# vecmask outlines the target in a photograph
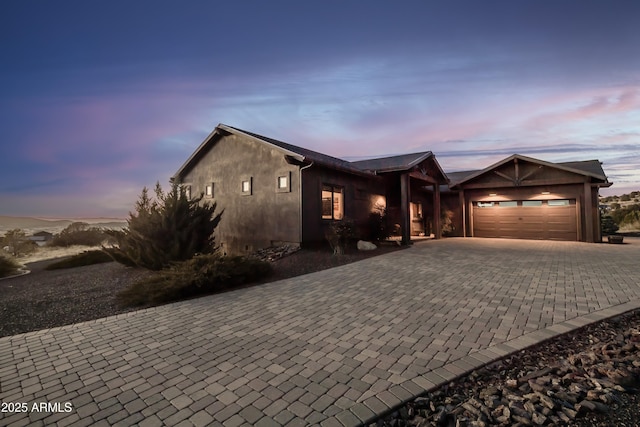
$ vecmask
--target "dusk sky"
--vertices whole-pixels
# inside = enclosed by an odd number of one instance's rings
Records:
[[[605,195],[640,190],[640,1],[533,0],[483,1],[277,1],[57,1],[4,0],[0,18],[0,215],[59,217],[127,217],[143,187],[164,184],[219,122],[342,158],[433,151],[445,172],[482,168],[515,153],[554,162],[599,159],[614,186],[600,192]]]

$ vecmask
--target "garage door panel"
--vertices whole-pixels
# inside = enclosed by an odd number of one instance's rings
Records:
[[[545,204],[540,206],[480,207],[474,205],[473,212],[473,220],[474,236],[484,237],[533,239],[568,240],[573,241],[577,240],[577,224],[575,201],[572,205],[552,206]]]

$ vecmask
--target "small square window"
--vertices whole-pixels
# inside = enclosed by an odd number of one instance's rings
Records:
[[[253,179],[249,178],[241,181],[241,191],[243,195],[251,195],[252,193],[252,180]]]
[[[291,171],[276,171],[276,186],[275,191],[278,193],[287,193],[291,191]]]
[[[288,187],[288,181],[289,181],[287,176],[280,176],[279,175],[277,184],[279,189],[287,189]]]
[[[191,199],[191,185],[182,185],[182,188],[184,192],[185,196],[187,199]]]
[[[213,197],[213,183],[209,184],[207,184],[205,188],[205,196],[208,197]]]

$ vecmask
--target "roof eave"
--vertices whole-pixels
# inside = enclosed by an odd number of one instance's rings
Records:
[[[451,188],[459,188],[459,186],[498,167],[515,159],[522,160],[537,164],[562,170],[580,175],[592,177],[606,182],[607,181],[606,177],[586,171],[565,166],[517,154],[514,154],[479,171],[470,175],[462,180],[452,184]]]
[[[274,144],[246,133],[240,130],[223,124],[219,124],[218,128],[224,129],[225,131],[236,134],[240,134],[248,138],[276,149],[285,153],[285,155],[290,156],[296,159],[301,162],[305,160],[305,156]]]
[[[218,125],[203,141],[198,147],[191,155],[176,172],[170,179],[171,183],[177,178],[181,176],[184,172],[199,155],[209,143],[211,140],[218,132],[220,125]]]

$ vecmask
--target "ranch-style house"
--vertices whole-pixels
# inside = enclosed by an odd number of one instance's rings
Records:
[[[204,194],[205,200],[215,201],[224,212],[216,233],[216,239],[225,253],[247,253],[266,247],[283,244],[314,245],[324,241],[325,230],[330,222],[351,219],[357,224],[365,224],[371,212],[385,210],[390,223],[394,224],[404,244],[408,244],[413,236],[452,236],[566,240],[590,242],[601,242],[598,202],[599,188],[611,186],[598,160],[553,163],[515,154],[481,170],[445,173],[431,151],[350,162],[220,123],[172,177],[172,181],[184,186],[190,195]]]

